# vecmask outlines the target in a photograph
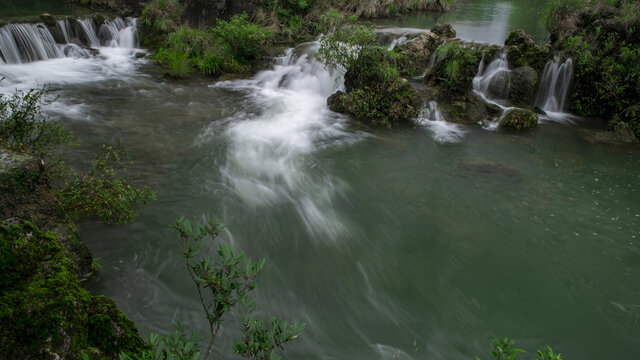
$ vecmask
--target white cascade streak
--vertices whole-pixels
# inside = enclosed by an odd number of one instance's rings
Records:
[[[439,143],[452,143],[459,142],[464,136],[466,132],[463,128],[456,124],[446,121],[444,117],[439,110],[436,101],[431,101],[421,112],[418,119],[421,125],[425,126],[427,128],[433,133],[434,140]]]
[[[539,90],[536,99],[535,104],[544,110],[548,118],[552,120],[565,120],[571,116],[564,111],[569,92],[570,85],[574,67],[572,59],[566,59],[563,63],[557,55],[552,60],[548,61],[541,76]]]
[[[315,156],[319,150],[355,141],[363,135],[346,132],[342,115],[331,112],[326,105],[326,98],[340,88],[341,73],[329,71],[313,59],[313,55],[318,49],[318,43],[310,43],[288,51],[286,55],[278,59],[273,69],[261,72],[251,79],[221,82],[211,86],[243,92],[249,91],[248,100],[262,110],[258,115],[241,114],[228,119],[229,127],[224,131],[229,140],[228,160],[222,168],[223,174],[240,199],[249,206],[259,207],[291,202],[312,237],[333,240],[342,236],[348,231],[342,216],[336,212],[332,202],[346,191],[346,184],[323,170],[323,164]]]
[[[511,71],[509,70],[506,53],[503,52],[486,67],[484,57],[479,66],[478,73],[474,78],[472,84],[474,90],[481,93],[485,98],[499,101],[506,100],[509,92],[510,76]]]

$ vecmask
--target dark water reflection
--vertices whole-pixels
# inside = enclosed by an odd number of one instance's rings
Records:
[[[502,44],[510,32],[520,28],[533,36],[536,42],[543,44],[548,40],[548,34],[544,28],[544,12],[550,1],[546,0],[537,0],[529,1],[521,0],[503,1],[481,0],[455,0],[452,4],[452,11],[444,13],[425,13],[408,15],[395,19],[376,20],[375,23],[381,26],[387,26],[422,29],[428,29],[437,24],[450,24],[454,26],[458,37],[464,40],[496,44]]]

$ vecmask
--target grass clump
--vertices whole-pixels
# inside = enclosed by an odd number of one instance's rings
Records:
[[[475,76],[482,57],[482,51],[465,46],[453,41],[439,47],[436,51],[435,55],[437,60],[429,77],[436,82],[442,84],[447,91],[456,94],[466,94],[471,87],[472,81]]]
[[[229,21],[219,20],[214,27],[206,30],[190,28],[183,26],[168,35],[163,45],[155,56],[156,60],[168,66],[169,75],[173,77],[184,77],[195,69],[208,76],[216,76],[225,73],[236,73],[245,74],[250,71],[252,62],[263,56],[264,49],[271,43],[273,33],[269,30],[249,21],[246,14],[232,17]]]
[[[554,46],[559,50],[563,51],[575,60],[572,99],[577,113],[583,116],[609,119],[611,129],[621,122],[640,139],[640,63],[640,2],[628,0],[611,2],[602,0],[587,6],[583,3],[572,2],[572,7],[566,4],[560,8],[560,1],[552,6],[550,12],[552,19],[560,19],[571,25],[554,27],[552,22],[548,23]]]
[[[361,0],[357,1],[337,0],[328,0],[327,5],[348,14],[361,18],[370,18],[396,16],[402,14],[419,11],[448,11],[450,8],[450,0]]]

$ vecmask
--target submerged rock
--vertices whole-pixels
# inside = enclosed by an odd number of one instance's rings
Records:
[[[538,116],[533,112],[525,109],[513,108],[514,109],[507,110],[504,115],[500,118],[499,125],[500,129],[513,130],[523,130],[533,128],[538,125]]]
[[[635,144],[640,142],[634,133],[629,127],[627,123],[620,122],[614,125],[612,130],[608,131],[603,130],[581,129],[579,132],[584,139],[592,143],[617,144]]]
[[[504,164],[481,159],[470,159],[457,164],[457,167],[462,174],[478,179],[479,178],[488,181],[501,184],[513,184],[523,182],[523,174],[521,170],[517,168]]]

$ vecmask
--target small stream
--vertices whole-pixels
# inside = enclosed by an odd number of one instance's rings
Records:
[[[548,345],[572,359],[630,359],[640,357],[640,150],[636,147],[593,145],[580,136],[581,128],[602,128],[603,124],[583,118],[572,122],[545,121],[533,132],[514,134],[446,122],[433,102],[422,111],[420,127],[386,131],[362,126],[326,108],[326,98],[342,86],[342,74],[326,70],[312,58],[318,43],[303,44],[279,56],[273,67],[248,79],[219,82],[204,78],[165,80],[162,69],[138,55],[135,43],[106,41],[96,28],[98,56],[73,55],[20,64],[0,64],[0,76],[6,77],[0,92],[49,84],[58,99],[45,112],[74,131],[83,144],[70,161],[83,167],[102,143],[123,139],[133,160],[127,174],[157,191],[157,198],[132,225],[108,226],[98,222],[82,223],[82,236],[103,269],[86,284],[93,293],[111,296],[143,333],[172,331],[174,321],[207,334],[196,292],[181,261],[179,243],[169,226],[181,215],[200,223],[214,214],[227,225],[220,239],[246,252],[253,259],[265,257],[270,267],[256,289],[259,316],[299,319],[308,325],[301,339],[286,350],[284,359],[472,359],[490,354],[490,336],[510,336],[519,347],[531,350]],[[448,16],[468,16],[468,26],[478,34],[496,34],[496,26],[509,32],[515,24],[534,22],[530,15],[486,13],[488,26],[478,19],[483,12],[454,14]],[[230,347],[240,335],[235,312],[224,325],[217,349],[219,357],[231,358]],[[478,7],[522,10],[525,1],[480,1]],[[460,37],[467,31],[453,22]],[[403,29],[411,17],[396,22]]]

